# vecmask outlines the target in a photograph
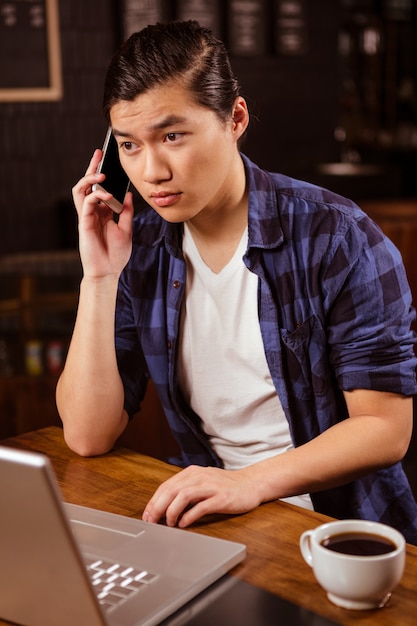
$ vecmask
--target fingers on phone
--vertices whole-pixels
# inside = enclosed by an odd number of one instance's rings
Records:
[[[86,175],[93,174],[97,173],[97,170],[103,155],[102,150],[98,149],[97,148],[94,152],[87,169],[86,171]]]

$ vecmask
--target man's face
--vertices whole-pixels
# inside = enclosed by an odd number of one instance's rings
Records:
[[[181,83],[175,82],[166,86],[155,87],[132,101],[120,101],[111,108],[111,124],[118,144],[121,162],[131,181],[143,198],[166,220],[172,222],[188,221],[203,211],[209,215],[232,201],[236,193],[234,170],[238,156],[237,141],[242,133],[234,123],[231,110],[229,121],[224,122],[211,110],[195,103]]]

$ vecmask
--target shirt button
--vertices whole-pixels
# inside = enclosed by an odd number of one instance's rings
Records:
[[[175,289],[179,289],[181,285],[181,282],[179,280],[175,280],[173,283],[173,288]]]
[[[172,346],[172,343],[169,339],[167,342],[167,346],[168,350],[170,350]]]

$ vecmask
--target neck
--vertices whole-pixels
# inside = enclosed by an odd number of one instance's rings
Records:
[[[195,240],[204,241],[213,244],[224,242],[236,237],[240,238],[247,224],[248,215],[248,195],[246,187],[246,177],[243,163],[239,154],[238,160],[231,175],[228,176],[228,181],[233,181],[233,184],[225,185],[225,190],[214,201],[211,205],[207,207],[196,216],[188,221],[188,225]]]
[[[187,222],[192,236],[200,255],[205,263],[213,272],[218,273],[224,268],[233,256],[240,241],[248,222],[248,197],[243,162],[240,174],[240,184],[235,186],[235,194],[229,193],[211,208],[207,208],[197,216]]]

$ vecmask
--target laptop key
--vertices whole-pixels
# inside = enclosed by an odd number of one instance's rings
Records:
[[[106,609],[114,608],[131,596],[135,594],[157,579],[157,575],[147,571],[134,568],[126,565],[100,559],[85,557],[85,563],[100,604]]]

